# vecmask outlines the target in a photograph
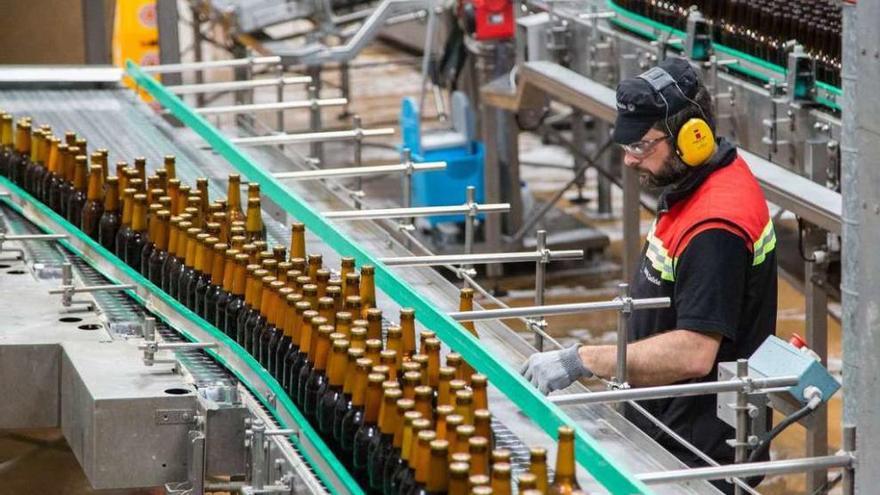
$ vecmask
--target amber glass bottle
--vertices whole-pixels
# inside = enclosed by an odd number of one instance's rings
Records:
[[[340,339],[333,342],[328,368],[327,386],[323,395],[319,398],[316,415],[318,431],[334,451],[339,447],[332,441],[333,435],[333,422],[336,403],[342,395],[348,361],[349,340]]]
[[[62,211],[62,205],[61,201],[64,184],[64,170],[70,158],[70,147],[65,143],[59,143],[58,148],[56,162],[53,166],[54,173],[50,175],[45,187],[45,202],[52,210],[60,214]],[[109,249],[112,251],[112,244]]]
[[[141,265],[141,254],[145,245],[148,241],[147,234],[147,214],[146,195],[142,194],[135,194],[133,200],[131,234],[127,240],[124,249],[126,262],[141,273],[145,273]]]
[[[352,451],[353,449],[352,464],[355,478],[363,486],[369,486],[368,464],[369,450],[372,439],[379,435],[379,410],[382,404],[382,383],[385,377],[377,373],[369,373],[363,415],[353,439]]]
[[[51,135],[42,128],[34,131],[32,135],[33,144],[30,157],[27,165],[24,171],[24,186],[25,190],[36,196],[35,185],[35,176],[38,170],[44,169],[43,164],[43,153],[44,145]]]
[[[427,468],[427,479],[422,490],[417,493],[420,495],[443,495],[447,494],[449,487],[449,480],[448,441],[439,439],[430,442],[430,459]]]
[[[327,324],[326,319],[320,316],[313,316],[309,321],[305,321],[301,327],[301,350],[306,352],[300,354],[303,356],[302,365],[299,369],[296,382],[296,391],[297,403],[304,406],[306,399],[306,385],[311,372],[315,365],[317,356],[317,349],[319,341],[318,336],[321,327]]]
[[[193,286],[190,283],[199,275],[199,268],[196,264],[201,262],[199,245],[208,235],[198,228],[194,226],[187,230],[185,238],[186,242],[184,252],[184,261],[178,273],[179,279],[178,294],[177,299],[187,307],[191,307],[191,299]]]
[[[511,476],[511,465],[508,463],[495,463],[492,467],[491,480],[492,478],[491,485],[493,495],[512,495]]]
[[[216,251],[214,246],[219,244],[219,238],[211,236],[204,239],[201,269],[201,274],[196,278],[194,278],[194,292],[192,302],[192,310],[197,314],[203,317],[205,316],[205,300],[213,278],[214,260]],[[222,253],[226,246],[222,244],[221,254],[219,257],[221,261],[221,270],[222,268]]]
[[[475,433],[477,436],[481,436],[487,439],[490,452],[495,446],[493,430],[491,428],[491,412],[487,409],[476,409],[474,412],[474,423]]]
[[[363,439],[368,438],[366,465],[367,479],[370,490],[377,494],[382,492],[384,469],[388,456],[393,454],[393,440],[394,432],[402,419],[399,415],[397,404],[402,398],[402,393],[393,381],[388,381],[388,388],[383,388],[383,395],[375,426],[370,426],[366,419],[364,425],[356,436],[356,442],[359,435]]]
[[[449,464],[449,472],[448,495],[470,495],[470,488],[468,482],[468,471],[469,467],[467,463],[461,462],[454,462]]]
[[[98,235],[97,239],[102,246],[112,252],[115,250],[115,241],[121,222],[121,216],[119,210],[118,187],[118,179],[115,177],[107,177],[102,213],[98,222]]]
[[[260,285],[259,297],[255,296],[254,300],[255,310],[248,318],[245,323],[245,347],[253,356],[259,360],[260,356],[259,351],[259,335],[264,325],[266,324],[272,301],[270,284],[276,280],[275,277],[269,274],[268,270],[261,269],[262,275],[260,279],[256,281],[255,286]]]
[[[530,461],[529,472],[536,477],[536,481],[537,489],[544,493],[546,493],[549,487],[546,449],[538,447],[534,447],[530,449]]]
[[[126,188],[123,197],[123,205],[120,226],[116,235],[114,252],[122,261],[126,261],[126,257],[125,247],[129,238],[131,237],[131,225],[133,216],[134,198],[136,191],[132,188]]]
[[[224,264],[222,280],[213,303],[214,312],[208,315],[208,320],[216,327],[225,333],[225,311],[231,297],[233,296],[232,291],[236,269],[235,256],[241,252],[237,249],[231,248],[227,248],[224,254]],[[212,304],[210,301],[211,295],[210,292],[206,304]]]
[[[80,210],[80,227],[83,233],[96,240],[99,240],[99,226],[103,210],[103,175],[100,165],[92,165],[89,170],[88,187],[86,202]]]
[[[345,416],[352,406],[352,392],[358,375],[357,370],[357,366],[358,360],[363,359],[364,353],[363,349],[357,349],[349,346],[343,384],[342,388],[342,392],[338,397],[334,406],[332,424],[332,443],[337,449],[337,453],[341,453],[344,448],[340,443],[342,424]],[[369,362],[365,363],[369,366]]]
[[[295,380],[296,376],[293,373],[294,368],[300,365],[300,350],[302,327],[306,312],[309,311],[311,306],[309,302],[302,300],[302,295],[295,292],[293,294],[296,299],[294,306],[294,310],[290,324],[291,340],[288,348],[285,352],[283,360],[284,361],[281,381],[283,387],[293,401],[295,399]]]
[[[430,443],[436,439],[436,432],[429,430],[423,430],[418,433],[414,457],[411,455],[410,464],[410,468],[407,473],[401,484],[400,492],[409,494],[415,493],[426,484],[429,467],[430,455]]]
[[[286,303],[286,296],[292,293],[293,289],[288,288],[285,283],[277,279],[272,285],[273,294],[274,300],[270,315],[268,317],[268,323],[262,332],[261,339],[261,354],[266,363],[265,367],[274,377],[276,373],[276,358],[277,348],[280,338],[283,334],[283,318],[285,313]]]
[[[325,388],[327,380],[327,366],[331,347],[330,336],[333,332],[334,328],[329,325],[322,325],[317,328],[317,332],[313,337],[316,341],[312,368],[305,380],[303,387],[303,398],[302,409],[305,416],[312,424],[317,425],[317,419],[319,396],[320,392]]]
[[[74,159],[75,173],[73,185],[74,189],[68,200],[67,207],[67,220],[76,225],[80,225],[83,206],[86,200],[87,186],[87,157],[84,155],[77,155]]]
[[[415,319],[414,310],[410,308],[401,308],[399,317],[402,336],[403,359],[406,360],[410,358],[415,352],[416,348],[415,335]]]
[[[337,440],[341,448],[340,458],[345,465],[351,469],[354,453],[354,438],[363,421],[368,375],[371,364],[370,359],[362,358],[357,361],[355,381],[352,386],[352,398],[349,409],[345,413],[340,426],[340,435]],[[381,390],[381,383],[384,378],[379,375],[378,382],[375,386],[377,390]]]
[[[246,221],[246,218],[242,210],[241,193],[241,179],[239,174],[230,174],[228,178],[227,199],[227,220],[231,223],[238,221]]]
[[[264,230],[261,214],[260,202],[259,198],[249,198],[247,205],[246,230],[246,237],[248,242],[253,242],[265,239]]]
[[[61,145],[61,140],[54,136],[49,139],[50,146],[46,163],[46,173],[44,174],[43,181],[38,187],[39,191],[39,198],[44,204],[49,205],[50,192],[52,183],[57,181],[60,168],[60,153],[59,148]]]
[[[21,120],[16,124],[15,143],[16,157],[13,158],[9,166],[9,176],[18,186],[23,186],[24,177],[30,158],[32,147],[31,125],[29,121]]]
[[[231,294],[228,302],[223,310],[222,315],[220,312],[221,308],[218,307],[218,321],[222,318],[223,322],[221,328],[230,338],[238,340],[237,328],[237,324],[240,313],[246,308],[245,293],[248,281],[248,255],[243,253],[235,254],[235,266]]]
[[[170,211],[162,209],[158,211],[156,215],[156,227],[154,230],[153,248],[147,261],[147,271],[146,275],[149,280],[158,286],[161,286],[162,280],[162,270],[164,263],[168,256],[168,246]]]
[[[292,258],[305,258],[305,225],[299,222],[295,222],[291,224],[291,233],[290,256]]]
[[[13,138],[13,119],[11,114],[3,113],[0,117],[0,176],[9,177],[9,166],[15,154]]]
[[[370,308],[374,308],[376,305],[375,286],[374,273],[375,275],[375,267],[371,265],[365,265],[361,267],[360,278],[360,283],[359,294],[361,298],[362,318],[366,318],[367,312]]]
[[[186,231],[193,225],[188,220],[188,215],[177,215],[176,222],[172,221],[172,229],[169,236],[169,254],[163,267],[163,290],[173,298],[177,298],[180,284],[179,271],[183,261],[186,247]]]
[[[224,293],[223,282],[226,277],[226,270],[227,264],[230,264],[229,246],[221,241],[217,241],[213,246],[213,252],[210,282],[205,292],[203,304],[201,307],[201,314],[204,319],[213,325],[217,327],[216,316],[218,302],[222,294]]]
[[[556,468],[553,482],[548,489],[548,494],[569,495],[581,489],[577,482],[576,475],[574,443],[574,430],[566,426],[561,426],[558,430],[558,446],[556,464]]]

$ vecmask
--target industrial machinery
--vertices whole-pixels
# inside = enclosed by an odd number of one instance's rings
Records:
[[[380,361],[404,325],[420,338],[407,364],[439,373],[440,362],[480,373],[454,404],[454,414],[492,419],[489,436],[498,451],[498,472],[518,480],[537,460],[530,446],[578,460],[574,471],[562,461],[557,475],[572,475],[586,493],[719,493],[707,480],[731,479],[739,493],[760,493],[745,482],[750,476],[808,472],[811,492],[841,478],[845,494],[871,481],[858,467],[873,455],[871,412],[847,412],[841,452],[828,453],[824,404],[840,387],[823,366],[829,282],[842,254],[865,253],[841,242],[843,211],[868,210],[868,203],[843,206],[840,191],[846,190],[846,131],[856,94],[845,63],[854,42],[835,43],[837,9],[797,4],[782,9],[780,29],[767,29],[765,9],[738,11],[746,2],[698,2],[696,10],[671,2],[582,1],[561,3],[528,2],[517,10],[515,58],[501,57],[510,43],[474,30],[474,103],[486,152],[485,197],[466,188],[463,202],[413,207],[415,177],[448,167],[444,161],[413,161],[410,149],[402,149],[399,163],[365,166],[360,158],[363,142],[396,130],[364,127],[355,115],[351,128],[325,130],[316,109],[344,104],[345,98],[324,98],[313,88],[307,100],[254,103],[251,95],[262,88],[315,85],[325,59],[309,59],[314,68],[297,74],[274,55],[141,68],[130,63],[123,72],[162,109],[155,111],[122,86],[120,71],[93,69],[0,69],[0,107],[23,137],[1,134],[4,156],[29,156],[17,144],[36,138],[31,164],[43,163],[44,178],[63,132],[73,132],[69,147],[87,146],[90,153],[70,157],[70,184],[89,202],[86,177],[111,178],[110,163],[125,161],[115,173],[129,182],[118,191],[141,242],[160,246],[172,212],[191,215],[176,221],[178,243],[188,234],[181,223],[201,217],[181,256],[184,277],[225,288],[224,281],[207,278],[211,235],[233,244],[237,227],[251,246],[241,263],[251,264],[251,315],[265,328],[285,326],[271,306],[339,286],[357,269],[366,283],[365,298],[346,308],[353,323],[308,330],[328,355],[346,340],[329,335],[371,335],[362,347]],[[0,389],[18,399],[0,406],[2,428],[60,427],[94,488],[163,487],[168,494],[232,491],[243,493],[360,493],[370,491],[362,466],[325,434],[264,347],[235,334],[160,278],[158,283],[135,259],[101,244],[77,217],[61,214],[49,195],[5,170],[0,181],[0,290],[8,302],[0,347],[5,376]],[[584,251],[555,249],[542,228],[529,240],[543,212],[527,217],[519,207],[518,126],[534,120],[575,157],[571,187],[589,166],[599,170],[606,202],[615,183],[623,189],[624,278],[639,254],[639,208],[652,202],[638,193],[637,178],[607,155],[608,146],[595,146],[590,157],[585,143],[603,143],[614,117],[614,84],[669,56],[688,57],[711,84],[722,135],[733,135],[771,202],[801,219],[805,289],[808,301],[807,340],[821,361],[774,337],[747,360],[721,364],[717,381],[644,388],[627,386],[626,345],[618,345],[617,373],[604,390],[591,391],[578,382],[561,394],[543,397],[516,372],[530,353],[560,345],[546,330],[547,315],[618,311],[617,341],[623,343],[632,311],[669,305],[669,299],[633,299],[624,283],[613,301],[544,305],[548,264],[583,258]],[[718,415],[735,428],[736,464],[721,467],[640,407],[634,400],[718,393]],[[474,265],[498,266],[515,262],[535,263],[535,306],[508,308],[477,282]],[[413,219],[446,216],[464,218],[463,253],[437,255],[413,233]],[[805,458],[751,463],[747,452],[765,448],[778,430],[798,420],[810,426]],[[626,403],[707,462],[707,467],[689,468],[626,420],[615,406]],[[163,85],[153,75],[281,66],[275,75],[227,82]],[[856,346],[852,319],[846,329],[844,386],[870,386],[871,340]],[[401,197],[395,206],[363,194],[363,177],[399,175]],[[363,384],[375,406],[386,373],[407,368],[387,360],[361,365]],[[245,225],[215,221],[242,191],[230,174],[247,182],[250,211]],[[234,128],[217,128],[205,116],[220,114],[251,116],[267,109],[278,112],[273,126],[258,119],[239,119]],[[332,169],[321,159],[323,144],[351,142],[351,162]],[[234,91],[243,96],[233,105],[186,104],[180,96]],[[284,126],[284,112],[311,112],[310,129],[297,133]],[[412,443],[423,456],[449,449],[426,433]],[[547,123],[561,107],[569,108],[571,139]],[[759,427],[768,404],[787,418],[770,432]],[[487,380],[487,414],[465,406]],[[528,342],[500,321],[522,319],[534,339]],[[863,27],[849,4],[839,12],[844,28]],[[845,301],[845,315],[872,329],[870,317]],[[508,6],[475,2],[485,21]],[[168,178],[198,194],[171,199]],[[499,307],[487,310],[471,304],[474,291]],[[309,144],[311,161],[291,151],[296,144]],[[281,279],[282,262],[305,281]],[[843,275],[867,292],[870,287],[851,270]],[[462,290],[433,268],[447,270],[466,287]],[[460,478],[461,466],[449,465],[449,483]],[[479,223],[484,223],[485,244],[475,247]],[[867,19],[878,7],[861,5]],[[826,470],[841,470],[840,478],[828,478]],[[774,23],[773,2],[764,2]],[[416,482],[429,483],[416,469]]]

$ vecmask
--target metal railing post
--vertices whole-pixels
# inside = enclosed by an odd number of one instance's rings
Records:
[[[547,234],[546,230],[538,230],[536,234],[536,242],[537,252],[541,255],[536,262],[535,271],[535,306],[543,306],[545,303],[545,289],[547,264],[549,261],[547,246]],[[546,332],[547,326],[546,320],[543,315],[539,315],[530,321],[530,326],[535,326]],[[535,346],[538,351],[542,352],[544,348],[544,338],[541,332],[535,331],[533,328]]]

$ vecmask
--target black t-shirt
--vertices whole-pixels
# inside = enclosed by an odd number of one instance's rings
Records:
[[[753,265],[753,256],[742,237],[723,229],[710,229],[697,234],[688,244],[676,263],[674,281],[660,280],[651,274],[651,265],[643,252],[641,264],[633,282],[632,295],[636,298],[669,296],[674,304],[669,308],[633,312],[629,335],[630,343],[668,330],[681,329],[723,336],[715,364],[709,375],[693,382],[717,380],[717,363],[749,357],[768,336],[774,333],[777,301],[777,287],[775,249],[761,264]],[[716,395],[641,401],[642,406],[695,446],[722,464],[734,462],[733,450],[725,441],[734,438],[734,429],[716,417]],[[626,417],[690,466],[700,466],[706,464],[657,428],[639,413],[628,407]],[[687,360],[687,355],[673,355],[670,359]]]

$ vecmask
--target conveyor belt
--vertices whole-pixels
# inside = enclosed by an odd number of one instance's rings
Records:
[[[160,163],[163,155],[171,153],[178,157],[178,175],[191,184],[198,175],[210,177],[212,197],[225,196],[224,184],[231,167],[218,156],[198,150],[203,143],[186,128],[173,128],[134,99],[131,93],[117,90],[49,91],[10,91],[0,94],[0,107],[17,115],[30,114],[37,123],[50,123],[59,133],[73,128],[88,139],[91,146],[109,147],[111,164],[120,159],[132,160],[134,156],[147,156],[149,169]],[[635,473],[684,467],[681,463],[607,406],[574,406],[565,408],[566,412],[600,444],[619,464]],[[497,422],[510,428],[510,444],[505,446],[513,451],[520,467],[525,445],[541,445],[554,452],[554,441],[519,411],[518,407],[494,388],[490,386],[490,402],[493,415]],[[516,367],[532,352],[532,347],[503,324],[493,322],[480,325],[481,345],[498,359]],[[425,268],[399,268],[394,271],[444,311],[457,310],[457,288],[433,270]],[[385,255],[402,256],[409,254],[405,248],[392,241],[385,230],[373,222],[351,222],[338,226],[339,231],[373,252]],[[295,184],[296,192],[319,211],[348,208],[326,188]],[[300,164],[273,147],[250,151],[258,161],[277,171],[301,168]],[[706,482],[672,487],[657,487],[652,490],[657,493],[715,493]],[[286,223],[264,216],[270,241],[286,243]],[[318,239],[308,236],[309,251],[321,252],[328,266],[339,265],[339,255],[323,246]],[[380,293],[378,305],[387,315],[396,314],[399,309],[394,302]],[[583,487],[592,493],[603,493],[602,488],[586,475],[582,474]],[[507,433],[496,423],[501,439],[508,439]],[[570,391],[585,390],[578,383]]]

